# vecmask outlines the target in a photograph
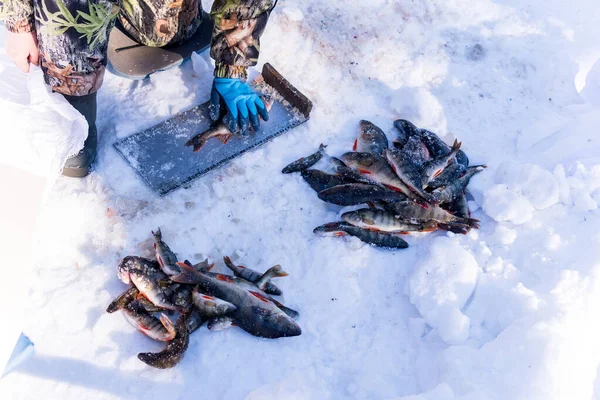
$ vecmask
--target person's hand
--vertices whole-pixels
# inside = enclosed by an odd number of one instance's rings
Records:
[[[242,135],[247,135],[250,122],[256,131],[260,126],[259,115],[263,120],[268,121],[268,112],[261,98],[252,90],[248,84],[236,78],[215,78],[212,87],[210,105],[210,115],[213,120],[217,120],[221,114],[221,99],[227,108],[227,117],[225,120],[230,131],[234,133],[240,131]]]
[[[30,64],[39,65],[39,52],[37,38],[35,32],[21,33],[14,33],[6,30],[6,37],[7,41],[6,46],[6,50],[7,54],[13,61],[20,70],[27,73],[30,69]]]

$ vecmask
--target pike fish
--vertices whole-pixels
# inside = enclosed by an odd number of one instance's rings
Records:
[[[432,231],[437,229],[437,226],[433,225],[415,224],[404,220],[389,211],[367,208],[345,213],[340,217],[345,221],[357,227],[366,229],[394,233],[405,233],[417,231]]]
[[[209,129],[193,137],[186,142],[184,146],[193,147],[194,152],[199,151],[206,143],[210,138],[216,138],[221,141],[222,144],[226,144],[234,134],[229,129],[223,118],[213,123]],[[270,111],[274,102],[274,97],[263,95],[261,97],[267,111]]]
[[[173,275],[181,272],[180,271],[176,264],[178,261],[177,256],[173,253],[169,247],[162,239],[162,233],[159,227],[156,232],[152,231],[152,233],[155,239],[154,247],[156,254],[156,258],[163,272],[164,272],[168,275]]]
[[[366,243],[372,244],[381,247],[403,249],[408,247],[408,243],[402,239],[399,235],[394,234],[363,229],[344,222],[333,222],[315,228],[314,233],[321,236],[329,236],[336,237],[349,235],[354,236]]]
[[[235,276],[243,279],[249,282],[256,284],[256,283],[264,275],[250,268],[248,268],[242,265],[234,265],[229,256],[225,256],[224,261],[225,265],[233,272]],[[282,292],[276,285],[269,281],[268,280],[262,289],[265,293],[278,296],[282,295]]]
[[[375,153],[373,154],[382,155],[383,151],[388,147],[388,141],[384,132],[378,127],[369,121],[361,120],[359,124],[359,134],[354,143],[353,147],[353,151],[358,152]]]
[[[165,349],[158,353],[138,353],[138,359],[150,366],[160,369],[165,369],[172,368],[180,362],[189,344],[189,336],[187,324],[187,317],[183,314],[177,321],[175,325],[176,336],[166,344]]]
[[[400,192],[394,191],[377,185],[360,183],[353,183],[336,186],[322,191],[318,193],[318,197],[322,200],[330,203],[342,206],[348,206],[377,201],[393,202],[406,200],[407,196]]]
[[[334,175],[328,174],[322,171],[314,169],[310,169],[301,171],[301,175],[303,179],[307,182],[312,189],[318,193],[326,189],[345,184],[354,182],[354,180],[343,176]]]
[[[204,292],[235,305],[238,308],[229,315],[236,324],[246,331],[256,336],[268,338],[273,338],[297,336],[301,334],[301,328],[286,314],[267,297],[260,293],[258,288],[254,291],[243,288],[235,284],[232,278],[225,275],[219,275],[215,279],[207,273],[199,272],[185,264],[181,264],[182,273],[171,278],[177,282],[199,285]]]
[[[465,189],[470,181],[471,177],[482,171],[486,167],[485,166],[481,167],[470,169],[462,176],[447,186],[439,188],[431,192],[431,203],[438,204],[445,203],[449,203],[455,200],[459,196],[463,194]]]
[[[383,157],[370,153],[365,153],[349,152],[342,155],[342,161],[349,167],[362,174],[367,176],[370,181],[375,183],[384,185],[393,190],[399,191],[410,197],[415,196],[409,189],[403,181],[395,174],[393,170]],[[390,151],[390,149],[385,149],[384,154]]]
[[[176,332],[172,322],[165,314],[161,314],[160,319],[155,317],[146,311],[142,305],[136,301],[133,301],[123,308],[124,314],[129,323],[141,332],[153,339],[161,341],[168,341],[175,338]]]
[[[283,167],[282,173],[286,174],[303,171],[309,168],[315,164],[322,159],[325,154],[326,145],[321,144],[318,151],[309,156],[301,158],[291,163],[284,168]]]

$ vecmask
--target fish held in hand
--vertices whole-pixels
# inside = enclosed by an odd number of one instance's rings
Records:
[[[309,156],[301,158],[291,163],[282,169],[282,173],[287,174],[295,172],[299,172],[305,170],[309,168],[318,162],[323,157],[325,153],[326,145],[321,144],[317,152],[314,153]]]
[[[383,247],[399,249],[403,249],[408,247],[408,243],[396,234],[381,232],[360,228],[344,222],[333,222],[315,228],[314,233],[321,236],[327,236],[338,237],[350,235],[356,237],[365,243],[372,244],[379,247]]]
[[[353,147],[353,151],[358,152],[364,152],[382,155],[384,150],[389,147],[387,137],[381,129],[369,121],[361,120],[359,124],[359,134],[354,143]]]
[[[407,196],[400,192],[391,190],[383,187],[371,184],[355,183],[349,184],[339,185],[322,191],[318,193],[318,197],[323,201],[342,206],[349,206],[378,201],[394,202],[406,200]]]
[[[187,327],[187,317],[183,314],[175,325],[176,336],[167,343],[165,349],[158,353],[138,353],[138,359],[150,366],[160,369],[165,369],[172,368],[180,362],[189,344],[189,335]]]

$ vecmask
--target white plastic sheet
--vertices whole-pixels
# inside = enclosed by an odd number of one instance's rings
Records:
[[[5,50],[3,29],[0,29],[0,98],[0,163],[23,169],[31,173],[54,180],[58,177],[66,159],[75,154],[81,149],[87,136],[88,126],[85,118],[68,103],[60,94],[52,93],[44,83],[41,69],[33,66],[28,74],[20,72],[6,54]]]

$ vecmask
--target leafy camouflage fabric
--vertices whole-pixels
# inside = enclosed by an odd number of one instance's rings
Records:
[[[247,79],[247,68],[256,65],[260,50],[260,38],[266,26],[270,13],[276,4],[277,0],[216,0],[213,4],[211,15],[215,23],[212,41],[211,56],[216,62],[214,74],[216,77],[235,78]]]
[[[19,33],[24,33],[33,31],[34,27],[33,10],[33,3],[29,0],[0,0],[0,20],[4,20],[6,29],[12,32]]]
[[[102,84],[107,62],[106,55],[109,33],[119,13],[120,6],[107,0],[95,0],[89,3],[76,0],[33,0],[35,15],[36,30],[40,49],[40,59],[46,82],[51,86],[53,90],[67,95],[78,96],[86,95],[97,91]]]
[[[202,7],[199,0],[123,0],[121,15],[120,19],[121,23],[128,33],[137,41],[147,46],[160,47],[190,38],[196,32],[202,21]]]
[[[109,33],[118,17],[127,31],[142,44],[159,47],[185,40],[194,34],[202,22],[201,0],[0,0],[0,19],[6,20],[6,28],[14,32],[29,32],[35,29],[39,43],[41,64],[47,82],[54,91],[73,96],[87,95],[98,90],[102,83],[107,63],[107,48]],[[259,41],[276,0],[215,0],[210,14],[215,21],[212,43],[211,55],[216,61],[215,76],[247,78],[247,67],[256,65],[260,47]]]

